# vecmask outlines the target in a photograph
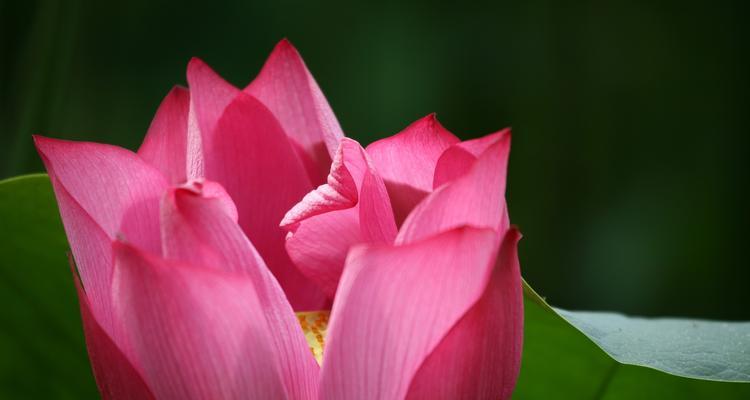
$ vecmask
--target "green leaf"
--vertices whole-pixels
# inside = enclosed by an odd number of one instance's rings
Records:
[[[750,399],[750,330],[750,322],[721,322],[679,319],[651,319],[627,317],[613,313],[589,312],[572,312],[551,307],[524,282],[525,329],[522,367],[514,398],[521,399]]]
[[[41,174],[18,177],[0,182],[0,303],[0,388],[0,399],[81,399],[98,398],[85,347],[76,295],[67,259],[68,247],[48,177]]]
[[[552,308],[524,282],[525,308],[524,350],[521,373],[514,399],[717,399],[750,399],[750,384],[744,383],[750,379],[750,323],[730,323],[689,320],[632,318],[610,313],[573,312]],[[46,175],[39,174],[15,178],[0,182],[0,255],[0,295],[4,305],[0,310],[0,398],[88,399],[98,397],[86,354],[76,297],[66,258],[68,248],[49,181]]]

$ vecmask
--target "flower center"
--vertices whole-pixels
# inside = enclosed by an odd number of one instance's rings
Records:
[[[319,365],[322,365],[324,346],[330,312],[331,311],[313,311],[311,312],[297,312],[296,315],[312,353]]]

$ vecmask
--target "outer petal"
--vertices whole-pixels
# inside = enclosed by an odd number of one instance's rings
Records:
[[[99,323],[94,315],[86,295],[74,271],[74,277],[79,300],[83,326],[89,357],[98,388],[104,400],[146,400],[155,399],[137,366],[131,362]]]
[[[250,95],[240,93],[225,110],[216,127],[217,136],[205,148],[205,169],[206,177],[222,184],[237,206],[240,224],[284,289],[293,307],[298,310],[316,310],[323,306],[326,297],[292,264],[284,248],[284,233],[278,226],[284,214],[312,188],[306,172],[296,155],[281,127],[268,109]]]
[[[267,362],[274,358],[273,334],[265,322],[264,310],[249,278],[177,262],[172,262],[151,256],[131,246],[117,242],[114,246],[116,262],[113,286],[118,311],[127,329],[147,382],[158,399],[241,399],[252,398],[265,399],[288,398],[277,365]]]
[[[315,398],[317,393],[318,366],[311,354],[293,311],[278,283],[235,221],[220,197],[215,196],[217,190],[203,191],[212,186],[209,181],[198,188],[172,190],[162,202],[162,225],[165,238],[164,254],[171,259],[179,260],[216,269],[235,272],[246,276],[250,279],[265,319],[266,327],[271,333],[272,342],[266,344],[272,347],[271,358],[264,360],[267,364],[276,366],[287,393],[294,399]]]
[[[147,135],[138,151],[138,155],[145,161],[163,173],[169,182],[174,183],[185,182],[187,175],[186,171],[187,163],[187,127],[190,95],[187,89],[179,87],[174,87],[162,102],[149,128]]]
[[[227,82],[201,60],[197,58],[192,58],[188,65],[187,72],[187,80],[190,87],[190,101],[188,127],[187,174],[189,179],[204,178],[204,164],[205,150],[213,140],[214,130],[225,109],[240,92],[237,88]]]
[[[480,298],[488,282],[497,252],[497,236],[494,231],[462,227],[421,241],[403,246],[372,245],[355,247],[350,251],[345,270],[333,308],[321,375],[321,399],[401,399],[406,395],[412,378],[426,358],[448,332]]]
[[[510,135],[500,135],[496,142],[487,148],[465,174],[448,185],[441,186],[422,201],[409,215],[403,224],[396,239],[396,243],[408,243],[446,230],[465,225],[490,228],[502,233],[508,228],[508,223],[504,197],[505,192],[507,163],[510,150]]]
[[[122,337],[112,317],[111,302],[111,284],[112,270],[111,241],[119,232],[140,246],[157,251],[160,247],[158,220],[158,199],[167,184],[161,174],[132,153],[113,146],[90,143],[61,141],[37,136],[35,142],[40,155],[46,166],[51,179],[67,236],[93,312],[102,328],[118,341]]]
[[[447,182],[454,180],[468,172],[478,157],[491,146],[506,135],[510,135],[510,129],[507,128],[496,133],[485,136],[480,138],[457,143],[448,148],[440,157],[435,168],[433,183],[433,188],[436,188]]]
[[[328,183],[309,193],[287,213],[281,224],[288,232],[286,246],[287,252],[300,270],[320,286],[326,295],[333,299],[348,250],[353,245],[359,243],[392,243],[396,234],[396,228],[390,202],[383,182],[371,164],[365,152],[357,142],[344,137],[334,160]]]
[[[506,235],[492,277],[481,298],[451,330],[425,361],[412,381],[407,399],[510,399],[519,372],[523,337],[523,304],[521,279],[517,253],[517,242],[521,235],[512,228]]]
[[[35,143],[48,171],[93,220],[111,237],[120,232],[129,240],[143,248],[158,251],[160,247],[158,220],[158,201],[167,185],[161,173],[141,160],[137,155],[127,150],[114,146],[85,142],[72,142],[35,136]],[[76,221],[63,221],[72,226]]]
[[[339,124],[325,97],[297,51],[288,40],[284,39],[275,48],[258,76],[245,90],[263,102],[275,115],[291,139],[299,145],[304,154],[301,158],[311,159],[318,169],[311,175],[317,177],[314,183],[326,175],[343,134]]]
[[[403,221],[414,206],[428,193],[432,191],[433,177],[436,164],[442,153],[450,146],[460,140],[444,128],[437,120],[435,114],[431,114],[413,123],[396,135],[374,142],[367,147],[367,151],[376,167],[384,179],[393,203],[396,216],[399,223]]]
[[[112,268],[111,239],[93,219],[80,206],[54,176],[50,177],[58,202],[59,209],[73,257],[78,268],[78,274],[86,288],[86,308],[96,317],[98,324],[116,340],[122,336],[112,314],[111,284]]]

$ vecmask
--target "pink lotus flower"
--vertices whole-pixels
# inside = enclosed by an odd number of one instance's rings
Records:
[[[274,50],[258,77],[242,91],[227,83],[201,61],[193,58],[187,68],[189,90],[175,87],[163,101],[138,152],[107,145],[35,137],[36,146],[48,170],[77,268],[76,280],[88,350],[97,383],[104,399],[329,399],[508,398],[513,390],[520,365],[523,311],[516,245],[520,235],[509,224],[504,196],[510,133],[506,131],[462,143],[429,115],[398,134],[364,148],[344,136],[329,106],[296,50],[284,40]],[[307,328],[305,313],[298,320],[294,312],[331,310],[326,337],[313,326],[314,338],[325,345],[322,365],[317,364],[299,321]]]

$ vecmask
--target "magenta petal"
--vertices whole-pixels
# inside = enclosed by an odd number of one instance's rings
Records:
[[[470,226],[488,228],[501,232],[505,232],[508,223],[504,197],[505,193],[507,163],[510,150],[510,134],[501,136],[481,154],[465,174],[446,185],[441,186],[425,198],[409,215],[403,224],[396,239],[396,243],[408,243],[443,231],[461,226]]]
[[[385,243],[389,244],[393,243],[397,233],[397,229],[393,212],[387,190],[381,177],[369,166],[363,177],[360,192],[358,207],[359,207],[359,223],[362,235],[365,240],[370,243]]]
[[[80,206],[54,176],[50,176],[57,200],[59,209],[73,257],[78,268],[78,273],[86,289],[86,306],[96,317],[103,330],[116,337],[120,337],[116,324],[113,320],[111,294],[112,264],[111,239],[93,219]]]
[[[396,135],[376,141],[367,147],[367,151],[378,171],[385,181],[399,222],[403,221],[411,209],[428,193],[432,191],[435,166],[442,153],[450,146],[460,140],[444,128],[437,120],[434,114],[431,114],[413,123]]]
[[[170,183],[178,183],[186,181],[187,153],[187,127],[190,99],[190,95],[187,89],[179,87],[174,87],[165,98],[159,107],[142,144],[138,151],[138,155],[145,161],[161,171]]]
[[[304,154],[301,159],[310,158],[317,169],[311,176],[322,177],[326,175],[343,134],[340,125],[323,94],[298,52],[287,39],[278,43],[256,79],[245,88],[245,92],[252,94],[267,106],[274,114],[290,138],[299,145]]]
[[[204,164],[205,150],[213,140],[214,130],[225,109],[241,91],[222,78],[205,63],[197,58],[192,58],[188,65],[187,72],[187,79],[190,89],[190,101],[188,125],[187,162],[187,177],[192,179],[204,177]]]
[[[450,331],[424,362],[412,381],[407,399],[472,399],[506,399],[511,397],[520,367],[523,336],[523,303],[521,278],[517,254],[517,245],[520,235],[517,230],[511,229],[506,235],[490,281],[481,298]]]
[[[284,248],[284,231],[278,227],[283,215],[308,192],[313,188],[308,176],[277,120],[263,104],[248,94],[240,93],[225,110],[216,127],[218,133],[212,142],[205,147],[205,168],[206,178],[221,183],[237,205],[240,225],[278,280],[295,310],[317,310],[325,304],[325,297],[292,263]]]
[[[162,204],[162,225],[166,257],[219,270],[229,271],[246,276],[251,280],[266,322],[267,328],[273,333],[270,345],[274,347],[272,354],[273,360],[265,361],[278,363],[287,393],[293,398],[311,398],[317,391],[318,366],[313,358],[291,307],[278,283],[268,269],[260,256],[234,220],[231,210],[227,211],[226,200],[215,183],[205,182],[198,188],[172,190],[165,198]]]
[[[158,223],[158,206],[159,200],[167,184],[162,174],[139,158],[136,154],[115,146],[85,142],[75,142],[52,139],[36,136],[35,143],[50,176],[58,182],[79,205],[104,231],[111,239],[120,232],[127,239],[143,248],[158,252],[160,248],[160,239]],[[64,216],[63,221],[66,226],[72,226],[77,221],[67,220]]]
[[[158,199],[166,184],[161,174],[132,153],[116,147],[91,143],[70,142],[35,136],[35,143],[49,173],[68,240],[93,312],[102,328],[118,341],[122,336],[112,316],[111,291],[112,266],[111,241],[119,233],[146,248],[159,252],[160,246],[158,219]]]
[[[353,244],[363,242],[360,228],[357,208],[349,208],[349,209],[334,211],[312,217],[303,223],[299,224],[295,230],[287,235],[286,248],[290,257],[298,267],[303,274],[318,285],[325,295],[332,299],[334,297],[343,268],[348,250]]]
[[[80,283],[73,270],[80,306],[81,315],[88,353],[92,368],[99,391],[104,400],[145,400],[154,399],[153,395],[136,365],[132,363],[99,323],[96,318]]]
[[[303,199],[288,212],[282,221],[281,226],[289,231],[286,243],[287,252],[302,273],[318,284],[327,296],[333,299],[348,250],[353,245],[359,243],[392,243],[396,234],[396,227],[389,199],[383,182],[372,166],[367,155],[357,142],[348,138],[343,138],[332,165],[332,170],[328,177],[328,183],[307,194]]]
[[[461,228],[436,235],[422,241],[401,246],[381,245],[357,246],[350,251],[333,307],[321,374],[321,399],[401,399],[406,395],[412,378],[424,361],[449,331],[481,297],[490,278],[497,252],[497,234],[492,230]]]
[[[339,147],[332,163],[330,172],[327,179],[327,183],[308,193],[286,213],[280,225],[285,228],[293,227],[301,221],[316,215],[332,211],[350,208],[356,205],[359,197],[359,189],[364,172],[364,159],[358,143],[351,139],[345,138]]]
[[[244,276],[157,258],[130,246],[117,242],[114,246],[116,262],[113,286],[117,308],[128,333],[148,384],[158,399],[271,399],[291,397],[284,385],[284,371],[289,366],[279,364],[274,336],[288,333],[271,330],[266,321],[265,310],[251,279]],[[314,398],[312,389],[301,398]]]
[[[510,129],[507,128],[496,133],[479,138],[454,144],[445,151],[440,157],[435,168],[433,183],[433,188],[436,188],[465,174],[471,167],[479,156],[487,149],[505,136],[510,134]]]

